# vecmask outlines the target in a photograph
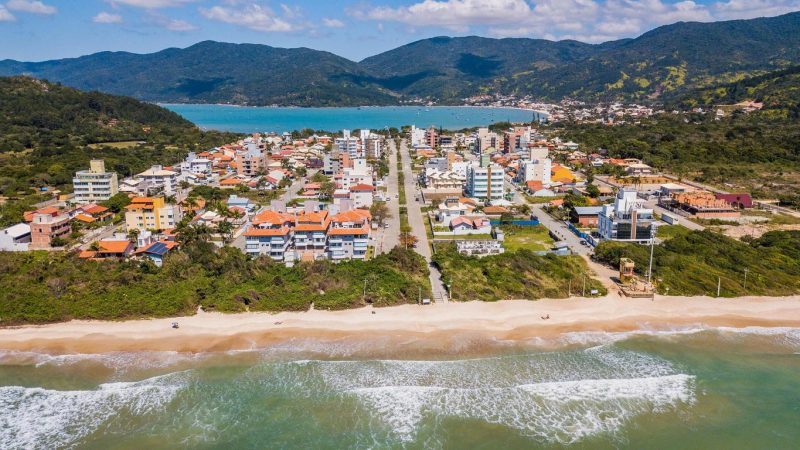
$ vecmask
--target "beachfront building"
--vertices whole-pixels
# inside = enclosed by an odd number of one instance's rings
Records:
[[[470,166],[467,171],[466,188],[465,190],[468,197],[475,198],[481,201],[485,201],[489,202],[503,199],[504,195],[504,172],[501,166],[494,164],[490,164],[484,167],[474,166]]]
[[[652,209],[644,208],[635,189],[623,188],[618,191],[613,205],[604,205],[598,215],[598,231],[602,240],[609,240],[642,243],[650,243],[655,236],[656,222]]]
[[[177,172],[166,170],[160,165],[153,165],[151,168],[137,175],[137,178],[141,179],[147,184],[150,194],[158,192],[166,196],[171,196],[176,194],[177,190],[178,176]]]
[[[335,215],[332,219],[331,227],[328,231],[328,253],[331,260],[336,261],[347,259],[366,259],[367,251],[369,243],[371,215],[367,210],[355,209]]]
[[[182,218],[182,213],[181,208],[177,205],[166,203],[163,197],[152,198],[150,197],[135,197],[126,208],[125,218],[126,222],[126,226],[129,231],[136,229],[140,231],[149,230],[163,230],[175,228]]]
[[[293,238],[296,255],[296,259],[308,261],[312,261],[324,257],[327,245],[327,234],[331,221],[327,211],[321,211],[302,214],[297,217],[294,226],[294,234]]]
[[[104,160],[91,160],[89,170],[84,170],[78,171],[73,179],[74,197],[75,202],[80,204],[89,203],[93,203],[107,200],[118,192],[118,180],[116,172],[106,172]]]
[[[276,261],[285,261],[287,252],[290,246],[293,235],[293,229],[295,221],[295,216],[288,214],[270,210],[266,210],[259,213],[253,218],[251,227],[244,233],[245,239],[245,249],[247,254],[254,257],[259,256],[268,256]]]

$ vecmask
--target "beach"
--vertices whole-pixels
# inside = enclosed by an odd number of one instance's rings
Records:
[[[62,323],[0,329],[0,349],[57,353],[94,353],[128,351],[159,351],[200,352],[253,349],[297,338],[311,338],[325,341],[345,338],[408,337],[424,338],[449,337],[459,334],[509,341],[523,341],[535,338],[552,338],[562,333],[583,332],[669,331],[684,328],[727,327],[800,327],[800,296],[784,297],[749,297],[730,299],[703,297],[672,297],[658,296],[654,299],[628,299],[610,295],[602,298],[545,299],[536,301],[517,300],[437,304],[424,306],[410,305],[382,308],[367,307],[353,310],[231,314],[200,312],[195,316],[112,322],[78,320]],[[176,321],[180,328],[171,327]]]

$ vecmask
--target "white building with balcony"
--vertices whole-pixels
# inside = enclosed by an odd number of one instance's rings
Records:
[[[639,200],[636,189],[625,188],[618,190],[614,205],[604,205],[598,216],[598,231],[602,239],[647,244],[655,237],[656,227],[656,221],[652,209],[643,207],[643,202]]]
[[[82,204],[91,203],[95,203],[107,200],[118,193],[118,180],[116,172],[106,172],[103,160],[90,160],[90,170],[77,171],[73,180],[73,185],[76,202]]]

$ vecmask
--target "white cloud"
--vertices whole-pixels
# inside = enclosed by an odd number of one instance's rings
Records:
[[[345,25],[341,20],[333,18],[323,18],[322,21],[323,25],[330,28],[341,28],[345,26]]]
[[[170,31],[181,32],[187,32],[199,29],[194,25],[184,20],[170,18],[158,12],[150,10],[147,14],[146,21],[150,23]]]
[[[119,5],[124,5],[147,9],[156,9],[183,6],[196,0],[106,0],[114,6]]]
[[[93,23],[106,24],[111,24],[120,23],[124,20],[121,15],[112,13],[104,12],[100,12],[92,18]]]
[[[590,42],[598,42],[626,37],[633,37],[653,28],[679,21],[709,21],[777,15],[800,10],[800,0],[719,0],[708,5],[689,0],[674,1],[666,0],[422,0],[407,6],[381,6],[350,8],[346,12],[357,19],[399,22],[414,27],[435,27],[461,33],[485,29],[491,35],[499,37],[532,36],[554,39],[574,39]]]
[[[246,27],[256,31],[273,32],[291,32],[306,28],[306,25],[295,20],[299,18],[300,12],[285,5],[281,5],[284,15],[280,16],[269,8],[256,3],[251,3],[246,5],[216,6],[209,8],[199,8],[200,13],[208,19]]]
[[[12,14],[9,11],[5,6],[1,5],[0,6],[0,22],[8,22],[15,21],[16,17]]]
[[[48,15],[57,13],[57,8],[53,6],[44,4],[43,2],[36,0],[11,0],[6,3],[5,7],[9,10],[37,14],[41,14]]]

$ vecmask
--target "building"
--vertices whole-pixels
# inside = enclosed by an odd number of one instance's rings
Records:
[[[350,187],[349,197],[352,202],[353,208],[370,208],[373,204],[374,192],[374,188],[372,185],[364,184],[358,184]]]
[[[598,226],[599,216],[603,206],[590,206],[588,207],[574,207],[570,213],[570,217],[572,222],[583,228],[595,228]]]
[[[149,258],[154,262],[156,266],[161,267],[165,256],[174,248],[179,244],[174,241],[169,241],[163,240],[154,242],[142,248],[135,251],[135,255]]]
[[[332,218],[331,226],[328,232],[328,255],[331,260],[338,261],[346,259],[366,259],[369,243],[371,215],[367,210],[355,209],[349,211],[343,212],[336,215]]]
[[[705,191],[693,191],[691,192],[675,193],[671,194],[669,198],[662,198],[660,204],[669,210],[681,211],[695,218],[710,219],[717,219],[736,218],[740,216],[740,212],[726,200],[726,197],[718,198],[715,194]]]
[[[656,223],[652,209],[644,208],[635,189],[622,188],[617,192],[614,205],[604,205],[598,216],[598,231],[602,239],[609,240],[642,243],[649,243],[655,237]]]
[[[285,261],[293,236],[293,229],[295,222],[295,216],[270,210],[266,210],[259,213],[253,218],[252,225],[244,234],[245,238],[245,249],[247,254],[251,256],[268,256],[276,261]]]
[[[170,170],[166,170],[160,165],[154,165],[149,169],[137,175],[137,177],[147,182],[149,194],[161,193],[165,196],[172,196],[176,194],[177,190],[177,173]]]
[[[149,230],[163,230],[175,228],[182,218],[182,211],[178,205],[171,204],[167,204],[163,197],[152,198],[150,197],[135,197],[126,208],[125,218],[128,231],[136,229],[140,231]]]
[[[465,192],[467,196],[484,201],[491,201],[503,199],[505,193],[504,172],[501,166],[495,164],[491,164],[486,167],[469,166],[467,173],[466,186]]]
[[[543,159],[523,160],[521,164],[521,168],[518,175],[518,181],[521,182],[526,183],[530,181],[536,181],[541,182],[543,186],[548,186],[552,184],[552,161],[548,158],[541,158]]]
[[[30,226],[31,234],[30,249],[47,249],[51,248],[51,240],[58,238],[66,238],[71,231],[70,221],[70,217],[68,213],[53,207],[47,207],[34,212]]]
[[[328,241],[327,234],[331,221],[327,211],[319,211],[317,212],[307,212],[297,216],[294,225],[294,234],[293,241],[296,255],[296,259],[308,261],[312,261],[325,256]]]
[[[207,158],[203,157],[199,157],[195,152],[189,152],[185,161],[181,165],[181,171],[191,173],[195,175],[211,175],[213,162]]]
[[[31,241],[31,225],[24,223],[20,223],[11,226],[4,229],[0,230],[0,251],[28,251]]]
[[[358,138],[351,136],[350,130],[345,129],[343,132],[343,137],[337,137],[334,141],[334,148],[341,154],[346,154],[352,159],[365,157],[363,147]]]
[[[91,160],[89,170],[77,171],[73,180],[74,196],[75,202],[80,204],[87,203],[93,203],[107,200],[118,193],[118,180],[116,172],[106,172],[105,165],[103,160]]]
[[[250,144],[246,152],[236,154],[237,169],[237,173],[239,176],[254,177],[264,172],[266,168],[266,159],[264,153],[254,144]]]

